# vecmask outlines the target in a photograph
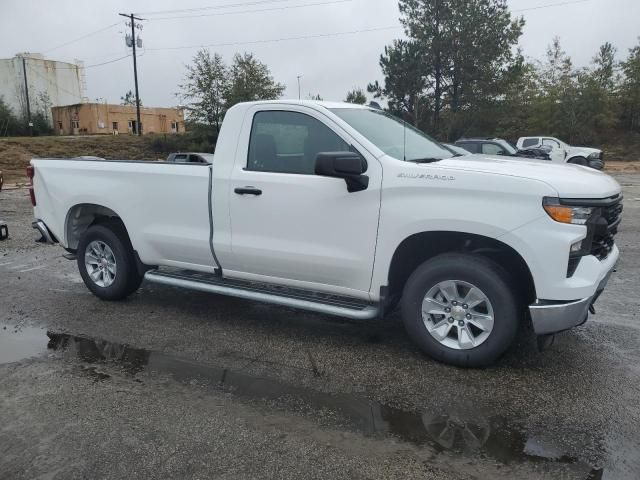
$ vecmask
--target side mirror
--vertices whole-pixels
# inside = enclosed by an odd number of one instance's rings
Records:
[[[350,193],[364,190],[368,188],[369,177],[364,174],[368,168],[366,160],[359,154],[352,152],[323,152],[317,154],[315,165],[315,171],[316,175],[338,178],[343,178],[347,184],[347,188]]]

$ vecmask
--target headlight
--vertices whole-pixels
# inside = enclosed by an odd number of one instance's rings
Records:
[[[593,152],[587,157],[592,160],[600,159],[601,155],[601,152]]]
[[[560,204],[559,200],[554,198],[545,197],[543,200],[543,208],[551,218],[558,222],[570,224],[585,225],[591,216],[594,209],[591,207],[580,207],[564,205]]]

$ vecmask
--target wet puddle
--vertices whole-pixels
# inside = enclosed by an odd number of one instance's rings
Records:
[[[97,381],[107,381],[111,376],[101,371],[99,366],[109,364],[119,367],[127,375],[134,376],[140,381],[139,373],[168,376],[181,383],[201,383],[245,399],[283,403],[293,401],[297,404],[302,402],[312,409],[333,411],[350,424],[351,428],[367,435],[394,437],[418,446],[429,446],[437,452],[448,452],[469,457],[489,457],[500,463],[506,464],[528,462],[551,462],[564,464],[583,474],[577,477],[592,480],[603,479],[603,470],[593,468],[579,459],[566,456],[560,447],[549,442],[543,436],[528,433],[522,424],[497,416],[484,417],[476,412],[412,412],[377,403],[356,395],[333,395],[213,365],[196,362],[158,352],[135,348],[121,344],[26,327],[19,328],[0,325],[0,363],[12,362],[42,354],[48,350],[62,352],[66,360],[79,361],[82,371]]]
[[[46,337],[46,330],[41,328],[16,325],[12,325],[0,324],[0,364],[10,363],[37,356],[47,352],[47,343],[42,341]]]

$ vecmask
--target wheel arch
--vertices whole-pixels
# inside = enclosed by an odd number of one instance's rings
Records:
[[[393,254],[388,273],[388,297],[390,301],[399,298],[410,275],[422,263],[438,255],[446,253],[475,253],[488,258],[500,265],[514,277],[519,299],[527,305],[535,301],[536,295],[534,280],[530,270],[524,258],[512,247],[494,238],[481,235],[462,232],[446,231],[431,231],[416,233],[404,239],[398,246]]]
[[[73,251],[77,250],[80,239],[89,227],[98,223],[115,222],[119,223],[124,229],[129,237],[128,232],[121,216],[116,212],[110,208],[105,206],[91,203],[79,203],[70,208],[66,215],[65,224],[65,236],[67,249]]]

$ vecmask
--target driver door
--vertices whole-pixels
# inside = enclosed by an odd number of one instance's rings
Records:
[[[232,252],[225,264],[225,276],[268,282],[368,298],[374,259],[381,197],[380,193],[382,170],[380,163],[327,116],[311,108],[287,106],[286,111],[270,105],[253,107],[247,114],[231,178],[230,205],[232,240]],[[344,151],[350,149],[363,155],[368,164],[369,187],[364,191],[349,193],[344,179],[319,176],[315,174],[315,158],[319,152]]]

